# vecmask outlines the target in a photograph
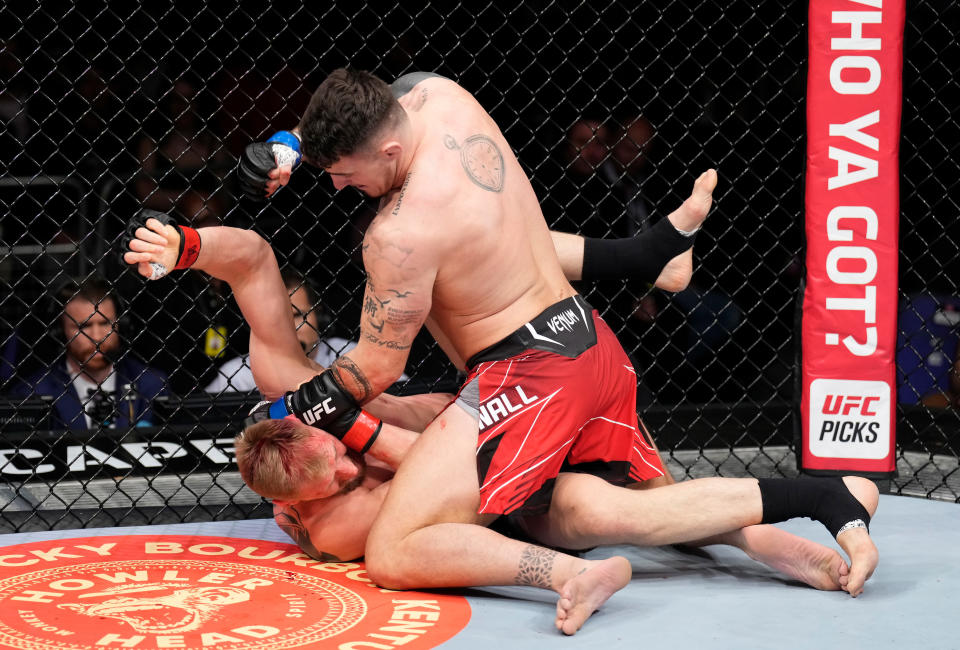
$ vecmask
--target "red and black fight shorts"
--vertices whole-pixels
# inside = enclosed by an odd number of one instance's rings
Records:
[[[480,420],[476,462],[480,481],[480,513],[530,515],[544,514],[549,508],[553,486],[559,472],[590,473],[619,486],[665,475],[663,467],[648,433],[638,420],[636,409],[636,373],[616,337],[599,315],[578,295],[555,304],[497,344],[473,356],[468,363],[469,374],[455,402]]]

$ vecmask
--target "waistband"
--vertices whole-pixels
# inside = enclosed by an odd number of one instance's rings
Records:
[[[498,342],[480,351],[468,360],[466,366],[471,370],[481,363],[488,361],[507,359],[528,350],[536,350],[552,352],[570,358],[575,358],[597,343],[597,335],[592,316],[593,309],[580,295],[574,295],[549,306],[540,314]]]

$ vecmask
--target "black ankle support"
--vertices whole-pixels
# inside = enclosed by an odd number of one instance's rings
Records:
[[[808,517],[822,523],[834,538],[843,530],[862,525],[868,527],[870,520],[870,515],[860,502],[851,494],[840,477],[810,479],[758,479],[762,499],[763,515],[762,523],[776,523],[796,517]]]
[[[634,237],[614,239],[585,238],[581,280],[590,281],[617,279],[637,279],[649,283],[653,283],[670,260],[692,247],[696,235],[686,236],[677,231],[670,221],[664,217],[647,230]]]

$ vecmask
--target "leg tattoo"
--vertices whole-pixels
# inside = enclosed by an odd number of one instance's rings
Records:
[[[515,584],[550,589],[552,585],[552,570],[558,552],[529,545],[525,548],[520,559],[517,575],[514,580]]]

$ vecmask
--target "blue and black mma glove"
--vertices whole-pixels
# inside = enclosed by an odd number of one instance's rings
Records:
[[[337,384],[330,372],[324,372],[302,385],[295,391],[287,392],[284,397],[274,402],[261,402],[250,413],[245,421],[245,427],[266,419],[282,419],[292,415],[305,424],[322,429],[341,440],[348,448],[365,454],[371,447],[382,429],[382,421],[361,408],[350,394]]]
[[[120,253],[121,261],[126,265],[123,255],[127,252],[131,252],[130,244],[136,237],[136,230],[141,227],[146,228],[147,219],[154,218],[164,225],[168,225],[177,228],[180,234],[178,257],[174,270],[187,269],[195,263],[199,255],[202,243],[199,233],[193,228],[177,224],[175,220],[167,214],[150,209],[144,208],[129,220],[120,244]],[[152,262],[153,274],[149,279],[153,280],[161,278],[170,271],[163,264]]]
[[[262,201],[266,198],[266,184],[269,180],[268,173],[277,167],[289,164],[292,168],[296,168],[302,159],[300,138],[291,131],[278,131],[265,142],[252,143],[246,147],[238,168],[238,174],[243,192],[247,196],[255,200]]]

